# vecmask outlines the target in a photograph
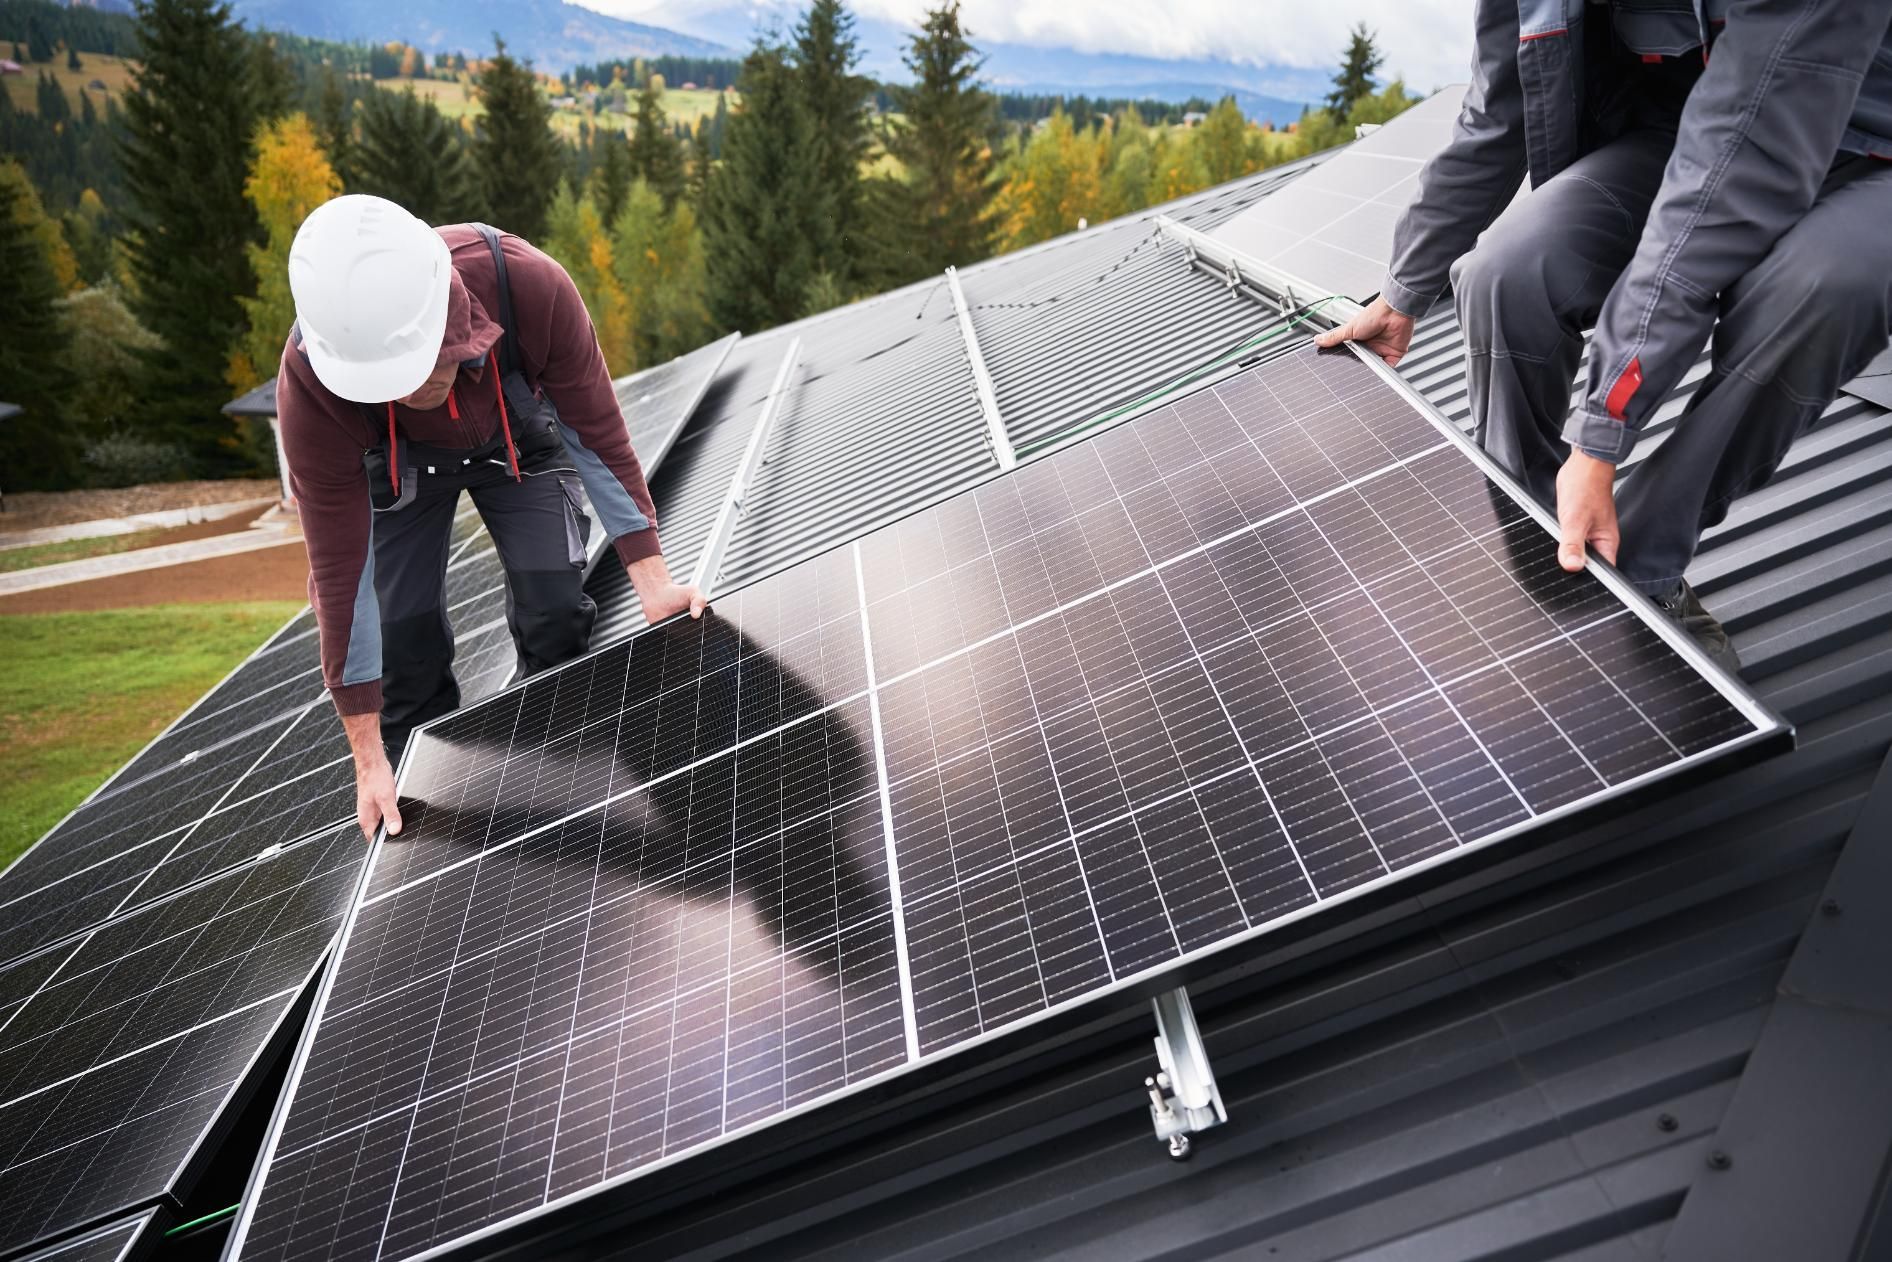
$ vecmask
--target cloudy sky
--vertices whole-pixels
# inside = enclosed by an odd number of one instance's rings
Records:
[[[1324,70],[1335,63],[1352,24],[1361,20],[1377,32],[1388,59],[1387,72],[1402,75],[1412,87],[1423,89],[1464,80],[1470,55],[1471,0],[1140,0],[963,0],[964,20],[977,37],[1011,43],[1172,59],[1226,59],[1259,66]],[[721,10],[727,20],[743,10],[777,10],[789,15],[802,6],[790,0],[580,0],[590,8],[668,26],[706,31],[705,12]],[[928,7],[927,0],[852,0],[860,15],[910,25]]]

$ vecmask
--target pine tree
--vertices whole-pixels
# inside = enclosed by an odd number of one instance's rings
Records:
[[[564,149],[550,127],[551,108],[529,67],[507,55],[503,41],[496,41],[497,50],[477,78],[477,87],[484,109],[473,151],[495,227],[532,239],[544,230],[546,211],[565,166]]]
[[[265,230],[266,244],[249,246],[247,256],[255,281],[256,297],[242,299],[249,329],[232,352],[225,376],[231,390],[239,395],[276,374],[284,342],[296,314],[288,277],[288,256],[296,232],[310,212],[341,192],[341,186],[319,145],[315,131],[304,114],[296,113],[260,127],[245,192]]]
[[[72,118],[70,103],[64,91],[50,74],[41,70],[36,85],[36,108],[42,123],[57,125],[68,121]]]
[[[673,205],[683,191],[685,173],[681,147],[667,127],[661,104],[663,85],[661,76],[649,76],[637,95],[634,131],[629,146],[630,168],[635,178],[643,179],[664,198],[666,206]]]
[[[798,104],[807,116],[814,176],[826,191],[832,207],[828,219],[814,224],[818,234],[813,242],[816,267],[843,293],[850,291],[860,270],[862,195],[861,165],[871,145],[865,104],[873,89],[872,81],[854,72],[861,56],[854,17],[840,0],[814,0],[794,31],[792,54]]]
[[[288,113],[300,93],[295,64],[278,50],[272,36],[257,32],[249,37],[249,73],[252,99],[259,119],[275,119]]]
[[[70,243],[77,268],[78,279],[84,284],[95,285],[108,278],[111,268],[113,244],[104,203],[96,191],[88,187],[83,190],[75,209],[62,216],[66,240]]]
[[[387,198],[432,225],[479,220],[487,214],[477,168],[457,126],[430,101],[419,97],[410,88],[398,93],[377,88],[363,100],[360,112],[360,135],[352,150],[352,190]]]
[[[1342,67],[1333,79],[1334,89],[1326,99],[1327,110],[1338,120],[1344,120],[1358,99],[1373,94],[1376,88],[1374,75],[1384,61],[1375,44],[1375,35],[1361,22],[1351,30],[1349,45]]]
[[[353,188],[352,167],[354,144],[354,123],[352,109],[341,80],[332,67],[325,64],[315,120],[316,132],[332,169],[345,188]]]
[[[258,114],[248,73],[248,40],[225,6],[210,0],[152,0],[139,9],[139,40],[143,61],[126,103],[122,160],[127,196],[125,211],[136,314],[164,345],[146,356],[140,388],[151,438],[182,444],[198,473],[230,473],[245,465],[232,422],[218,411],[228,397],[223,377],[228,353],[245,326],[240,299],[254,293],[246,247],[261,237],[254,211],[242,193]]]
[[[615,224],[622,211],[632,182],[636,177],[631,156],[631,149],[622,134],[614,130],[601,130],[595,137],[593,144],[594,156],[589,188],[605,225]]]
[[[80,72],[83,68],[83,63],[76,49],[68,44],[67,53],[67,69],[72,72]]]
[[[729,96],[727,92],[719,92],[714,112],[710,118],[708,152],[712,161],[720,161],[723,155],[723,144],[728,124],[729,114],[728,104]]]
[[[892,102],[905,121],[885,131],[882,143],[903,169],[900,178],[880,178],[869,185],[867,266],[878,288],[904,283],[987,258],[993,250],[993,159],[987,137],[997,112],[995,102],[976,82],[982,61],[961,26],[958,0],[929,11],[903,58],[914,84],[891,86]]]
[[[46,30],[42,19],[35,17],[29,20],[27,49],[30,59],[35,62],[50,63],[54,56],[54,44]]]
[[[24,170],[12,160],[0,160],[0,275],[7,279],[0,287],[0,378],[7,400],[24,408],[23,414],[0,425],[0,464],[8,489],[51,489],[71,486],[77,470],[77,452],[62,414],[62,400],[70,384],[65,368],[65,349],[56,306],[60,291],[40,233],[32,221],[39,206]]]
[[[720,327],[755,332],[799,318],[817,268],[814,245],[831,219],[831,190],[817,179],[806,113],[797,107],[795,77],[782,47],[759,44],[745,60],[740,81],[741,108],[729,117],[721,164],[711,172],[705,192],[702,219],[706,251],[709,310]]]

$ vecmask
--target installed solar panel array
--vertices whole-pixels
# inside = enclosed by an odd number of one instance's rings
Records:
[[[154,1214],[148,1212],[127,1219],[29,1255],[25,1262],[134,1262],[152,1242],[150,1238]]]
[[[1383,883],[1658,777],[1780,734],[1774,720],[1697,672],[1593,575],[1565,575],[1543,526],[1483,475],[1457,440],[1352,355],[1299,352],[1234,377],[724,598],[704,621],[671,623],[434,725],[415,743],[405,773],[411,824],[397,843],[381,842],[239,1224],[236,1251],[248,1258],[397,1258],[447,1246],[706,1150],[733,1135],[977,1046],[1060,1008],[1099,1003]]]
[[[0,876],[0,1257],[140,1205],[171,1206],[325,953],[349,905],[366,852],[354,824],[354,776],[343,733],[323,686],[312,615],[305,611]],[[469,701],[494,694],[510,681],[516,656],[504,616],[504,573],[492,542],[470,507],[455,518],[445,581],[446,607],[457,636],[456,674]],[[733,337],[618,386],[630,398],[633,437],[654,445],[644,459],[654,468],[726,357]]]

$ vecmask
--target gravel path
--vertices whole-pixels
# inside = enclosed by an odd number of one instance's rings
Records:
[[[235,479],[231,480],[162,483],[120,488],[54,492],[23,492],[6,495],[6,512],[0,515],[0,535],[45,527],[122,517],[134,514],[278,496],[279,485],[274,479]]]

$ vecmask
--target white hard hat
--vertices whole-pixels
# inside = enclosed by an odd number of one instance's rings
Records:
[[[448,247],[437,232],[394,202],[374,196],[348,195],[334,198],[313,211],[300,226],[290,250],[288,272],[304,348],[318,379],[333,393],[349,401],[375,403],[400,399],[420,387],[434,370],[443,341],[453,272]]]

